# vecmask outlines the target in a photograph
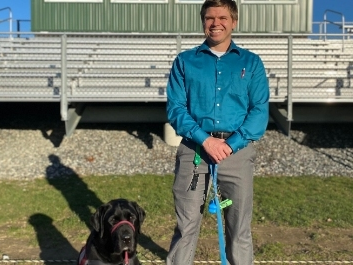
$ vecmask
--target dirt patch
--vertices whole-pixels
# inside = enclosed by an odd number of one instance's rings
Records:
[[[262,260],[272,258],[279,258],[275,256],[279,254],[282,260],[353,260],[353,232],[351,229],[329,228],[302,228],[282,227],[267,225],[255,225],[253,228],[254,248],[256,260]],[[39,243],[40,246],[33,246],[33,243],[23,239],[13,239],[0,236],[0,253],[8,255],[10,259],[47,260],[75,260],[84,242],[78,242],[73,239],[52,239],[49,234],[47,240],[43,239]],[[147,235],[153,232],[145,229],[144,234],[138,249],[139,255],[141,260],[165,260],[169,246],[169,240],[154,241]],[[195,260],[219,260],[218,240],[215,236],[210,238],[202,238],[199,240]],[[0,234],[4,235],[0,230]]]
[[[254,226],[253,231],[255,254],[257,251],[259,257],[267,246],[278,245],[282,248],[281,254],[290,260],[297,258],[302,258],[306,260],[314,259],[315,260],[353,260],[353,233],[352,229],[331,228],[294,228],[270,226]]]

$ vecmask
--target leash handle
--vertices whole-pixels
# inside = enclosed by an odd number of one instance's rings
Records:
[[[212,179],[213,188],[215,192],[215,196],[214,201],[216,206],[217,222],[218,231],[219,245],[220,254],[221,262],[222,265],[227,265],[227,262],[225,250],[225,245],[223,231],[222,217],[221,212],[221,208],[219,200],[217,194],[216,196],[217,188],[217,175],[218,165],[216,164],[210,164],[210,171]]]

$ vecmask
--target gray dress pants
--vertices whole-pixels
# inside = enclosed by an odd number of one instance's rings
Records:
[[[252,143],[249,143],[247,147],[233,154],[219,164],[217,178],[220,191],[222,196],[222,200],[229,199],[233,201],[232,205],[224,209],[226,256],[229,265],[253,265],[253,249],[251,231],[251,224],[253,204],[253,176],[254,164],[256,153]],[[198,168],[199,178],[198,184],[196,190],[190,190],[190,186],[193,174],[194,166],[193,161],[195,153],[196,144],[191,141],[183,139],[177,151],[175,170],[175,177],[173,187],[173,192],[177,222],[167,258],[166,265],[192,265],[194,261],[194,257],[202,218],[210,182],[209,165],[210,161],[207,155],[201,146],[201,155],[202,161]]]

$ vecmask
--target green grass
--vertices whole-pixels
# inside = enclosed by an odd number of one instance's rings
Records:
[[[309,227],[314,225],[325,227],[338,227],[345,228],[352,227],[353,223],[353,213],[350,202],[353,202],[353,179],[340,177],[321,178],[309,177],[283,177],[281,178],[258,178],[255,180],[254,217],[254,221],[269,222],[279,225],[285,225],[299,227]]]
[[[173,182],[173,176],[162,176],[140,175],[138,176],[90,176],[82,178],[75,176],[57,179],[39,179],[27,181],[19,180],[0,180],[0,232],[3,238],[22,240],[33,246],[41,245],[43,240],[49,239],[51,243],[60,245],[65,240],[82,244],[88,236],[90,216],[99,205],[112,199],[121,197],[138,202],[146,211],[146,219],[142,227],[144,235],[141,239],[143,247],[154,242],[169,242],[175,223],[175,217],[171,189]],[[353,193],[353,178],[337,177],[322,178],[314,177],[256,177],[254,187],[254,202],[253,225],[264,227],[282,227],[286,229],[301,229],[307,232],[307,240],[314,244],[324,237],[323,233],[332,229],[353,230],[353,213],[352,209]],[[306,259],[317,258],[346,259],[353,256],[353,252],[336,253],[323,251],[319,247],[308,254],[296,251],[289,251],[283,242],[261,242],[261,235],[255,235],[254,240],[256,247],[255,254],[257,258],[265,259],[280,258],[284,259],[297,258]],[[200,239],[216,238],[217,234],[215,216],[205,213]],[[206,255],[211,258],[218,257],[210,255],[211,249],[204,249],[198,255]],[[166,251],[158,257],[165,258]],[[154,254],[159,254],[156,249]],[[353,245],[353,234],[351,240]]]

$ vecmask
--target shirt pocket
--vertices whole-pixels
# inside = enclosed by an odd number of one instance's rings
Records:
[[[231,93],[236,95],[241,96],[247,95],[248,91],[248,85],[250,81],[250,80],[249,76],[241,76],[241,74],[239,73],[231,73]]]

